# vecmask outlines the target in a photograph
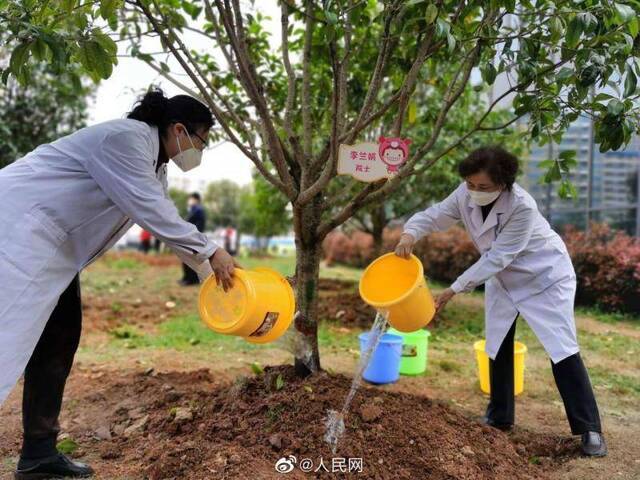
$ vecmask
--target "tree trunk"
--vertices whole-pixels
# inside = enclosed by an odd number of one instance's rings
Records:
[[[371,213],[372,227],[372,231],[374,246],[374,258],[378,258],[383,252],[383,233],[387,223],[387,218],[384,204],[378,204],[373,208]]]
[[[294,219],[296,239],[296,278],[295,282],[296,306],[295,326],[297,331],[297,336],[295,348],[295,370],[298,375],[304,377],[317,372],[321,369],[317,335],[318,327],[317,320],[319,269],[322,246],[322,239],[317,234],[317,228],[320,222],[320,216],[322,209],[321,200],[317,199],[300,209],[294,209]]]

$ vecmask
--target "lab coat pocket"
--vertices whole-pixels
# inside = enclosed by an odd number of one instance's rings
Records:
[[[59,247],[67,239],[67,233],[59,226],[43,211],[35,206],[21,217],[17,218],[13,228],[4,234],[0,247],[0,253],[5,261],[9,262],[23,275],[28,279],[35,277],[45,268]]]

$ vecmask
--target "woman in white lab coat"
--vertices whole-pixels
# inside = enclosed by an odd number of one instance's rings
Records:
[[[486,351],[490,359],[491,398],[483,422],[501,429],[510,429],[515,419],[513,353],[516,318],[521,314],[539,339],[550,357],[556,383],[563,400],[572,433],[581,436],[583,452],[591,456],[604,456],[607,450],[601,431],[600,417],[588,375],[579,353],[573,310],[576,287],[576,276],[564,242],[551,228],[538,209],[535,200],[515,182],[518,169],[518,158],[499,147],[486,147],[475,150],[459,166],[459,174],[464,180],[457,189],[441,202],[412,216],[406,224],[395,252],[400,256],[408,258],[416,241],[433,232],[445,230],[459,222],[463,224],[481,255],[480,259],[463,273],[436,300],[437,311],[441,310],[454,295],[471,291],[480,284],[485,284],[485,315]]]
[[[229,254],[180,217],[167,192],[166,169],[170,158],[185,172],[199,165],[214,120],[206,105],[184,94],[167,99],[158,89],[147,93],[125,119],[118,119],[82,129],[50,144],[43,145],[0,171],[0,283],[0,404],[24,371],[23,414],[24,438],[16,478],[80,477],[92,475],[91,467],[70,460],[56,451],[59,413],[64,387],[80,337],[81,311],[78,273],[113,245],[135,222],[168,245],[189,266],[205,274],[212,270],[225,289],[230,287],[235,263]]]

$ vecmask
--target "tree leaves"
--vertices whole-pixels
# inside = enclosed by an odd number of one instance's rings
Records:
[[[625,67],[625,71],[624,96],[629,97],[635,93],[637,86],[637,79],[635,74],[630,64],[627,63]]]
[[[616,11],[616,16],[620,23],[625,23],[635,18],[636,14],[631,6],[620,3],[614,3],[614,7]]]
[[[544,176],[540,178],[540,183],[549,183],[561,181],[558,191],[559,196],[564,199],[573,198],[577,198],[577,192],[569,177],[571,170],[577,166],[576,151],[572,150],[564,150],[559,154],[557,159],[548,159],[539,163],[538,166],[541,170],[546,170]]]
[[[550,41],[554,42],[558,41],[562,36],[564,32],[564,26],[560,18],[555,16],[550,19],[549,23],[550,37]]]
[[[103,47],[99,41],[95,40],[90,40],[81,44],[78,54],[79,61],[92,76],[96,80],[100,78],[105,79],[110,77],[113,69],[112,57],[107,50]]]
[[[30,41],[22,43],[17,46],[12,53],[9,65],[9,69],[19,80],[21,84],[25,84],[27,79],[26,76],[28,71],[26,68],[26,62],[28,58],[31,45]],[[6,76],[5,78],[5,84],[6,82]]]
[[[425,17],[426,22],[428,25],[432,24],[435,20],[438,14],[438,10],[435,4],[429,4],[426,10]]]
[[[581,21],[579,16],[575,15],[570,21],[567,29],[565,41],[567,47],[571,48],[575,48],[578,44],[583,31],[583,25]]]
[[[481,68],[481,74],[484,81],[489,85],[493,84],[497,75],[496,69],[492,62],[486,62]]]

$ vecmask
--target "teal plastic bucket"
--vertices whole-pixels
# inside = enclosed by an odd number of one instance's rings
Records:
[[[404,333],[391,328],[388,333],[401,336],[403,339],[402,354],[400,366],[400,374],[405,375],[420,375],[426,371],[428,363],[428,348],[429,338],[431,335],[429,331],[425,329],[420,329],[413,332]]]

